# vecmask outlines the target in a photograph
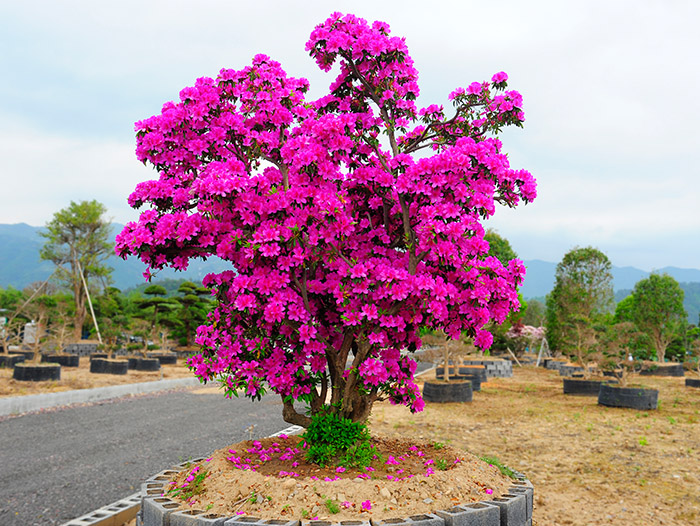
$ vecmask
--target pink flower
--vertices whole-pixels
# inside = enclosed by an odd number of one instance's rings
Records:
[[[486,488],[485,490],[486,494],[490,494],[489,495],[493,494],[493,490],[489,488]]]
[[[354,504],[348,501],[343,501],[341,504],[341,506],[345,508],[349,508],[354,506]]]
[[[504,72],[500,72],[493,75],[492,80],[493,83],[499,83],[507,81],[508,77],[508,75]]]
[[[372,505],[370,500],[365,500],[367,501],[362,502],[361,506],[363,511],[369,511],[372,509]]]

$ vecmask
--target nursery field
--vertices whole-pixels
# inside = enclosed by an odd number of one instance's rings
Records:
[[[79,389],[87,389],[132,383],[147,382],[163,379],[170,379],[188,377],[192,377],[192,373],[184,363],[184,359],[179,359],[177,365],[162,365],[160,371],[149,372],[129,370],[126,375],[119,375],[90,373],[90,364],[87,357],[81,357],[79,368],[62,367],[60,381],[45,381],[39,382],[17,381],[12,378],[13,372],[12,368],[6,368],[0,367],[0,397],[18,396],[65,391]]]
[[[598,406],[596,397],[563,395],[562,379],[556,371],[530,366],[521,368],[514,367],[514,378],[494,378],[476,392],[471,403],[457,404],[428,404],[422,413],[409,416],[404,408],[383,403],[375,406],[371,425],[372,431],[399,436],[409,436],[443,442],[481,456],[495,456],[503,463],[527,475],[535,486],[534,523],[540,526],[575,525],[677,525],[700,524],[700,389],[686,388],[683,378],[643,377],[642,384],[659,389],[659,410],[642,411]]]

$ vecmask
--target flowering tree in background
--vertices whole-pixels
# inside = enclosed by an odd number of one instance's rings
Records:
[[[232,270],[206,276],[205,285],[213,288],[219,302],[196,337],[203,350],[188,361],[201,380],[220,379],[229,397],[239,391],[256,400],[268,389],[283,397],[285,421],[307,427],[311,418],[294,410],[294,400],[306,401],[313,415],[323,410],[330,392],[329,410],[357,422],[366,419],[375,400],[386,399],[421,411],[423,403],[413,379],[415,360],[400,351],[420,348],[419,328],[442,329],[455,340],[463,331],[474,337],[477,347],[488,348],[492,337],[483,327],[491,320],[502,321],[518,304],[516,289],[524,275],[523,263],[515,259],[506,266],[489,256],[481,221],[494,213],[496,202],[510,207],[536,198],[536,182],[528,171],[511,169],[496,134],[506,125],[523,125],[522,96],[506,89],[507,74],[498,72],[490,82],[475,83],[451,92],[452,112],[437,105],[417,109],[418,75],[403,39],[391,36],[388,25],[336,13],[314,29],[306,47],[321,69],[327,71],[337,62],[341,68],[326,97],[307,102],[308,81],[287,76],[278,63],[260,54],[244,70],[223,69],[216,79],[204,78],[180,92],[180,102],[165,103],[161,114],[137,123],[137,158],[157,169],[160,178],[139,184],[129,200],[132,207],[150,206],[116,238],[119,256],[138,255],[151,268],[187,268],[189,259],[215,256],[231,262]]]
[[[546,332],[544,327],[536,327],[520,323],[516,323],[505,333],[505,337],[509,340],[511,349],[514,353],[518,357],[525,353],[528,348],[533,349],[542,342]]]

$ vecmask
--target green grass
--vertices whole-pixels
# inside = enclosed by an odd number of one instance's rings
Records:
[[[511,478],[516,478],[515,472],[511,469],[503,464],[498,458],[485,456],[486,457],[480,457],[481,460],[498,468],[502,474]]]

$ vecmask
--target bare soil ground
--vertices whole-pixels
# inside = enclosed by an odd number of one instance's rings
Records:
[[[562,376],[555,371],[526,366],[514,367],[515,377],[492,379],[476,392],[471,403],[453,404],[428,404],[422,413],[411,415],[405,408],[383,403],[375,405],[371,422],[372,435],[399,438],[409,437],[425,444],[445,443],[473,460],[471,455],[496,457],[503,463],[527,475],[535,487],[534,524],[541,526],[582,525],[656,525],[683,526],[700,523],[700,389],[685,388],[684,378],[634,377],[630,381],[659,389],[659,409],[645,411],[599,406],[595,397],[563,395]],[[425,477],[416,476],[403,486],[376,477],[358,493],[351,483],[340,487],[324,482],[325,473],[316,480],[307,478],[267,479],[236,470],[236,495],[229,495],[223,486],[217,486],[210,496],[218,492],[223,500],[212,505],[212,510],[231,511],[223,507],[238,502],[236,510],[258,516],[306,511],[334,521],[350,517],[328,514],[324,499],[346,498],[353,504],[354,518],[400,516],[407,512],[394,504],[404,499],[411,500],[424,512],[437,504],[437,493],[446,494],[448,486],[433,479],[438,486],[427,487]],[[477,486],[500,488],[494,480],[486,480],[472,463],[471,472]],[[251,493],[240,488],[254,488],[264,497],[255,505],[249,505],[244,497]],[[358,503],[365,498],[373,502],[373,511],[364,515]],[[215,500],[202,498],[195,506],[208,506]],[[214,456],[228,452],[226,447]]]
[[[599,406],[595,397],[563,395],[562,379],[557,372],[531,366],[514,367],[514,378],[493,379],[482,386],[482,391],[474,394],[473,402],[462,404],[427,404],[425,412],[409,416],[404,408],[383,404],[375,407],[372,419],[372,430],[392,435],[446,442],[458,449],[463,449],[481,456],[495,456],[507,465],[527,475],[535,487],[534,524],[541,526],[576,525],[680,525],[700,524],[700,389],[685,388],[684,378],[642,377],[631,380],[659,390],[659,410],[645,411]]]
[[[512,482],[495,467],[465,452],[440,443],[408,439],[404,437],[392,438],[375,435],[371,441],[379,455],[366,470],[360,467],[323,467],[306,462],[298,436],[241,442],[216,451],[210,458],[194,463],[176,477],[167,494],[180,501],[182,509],[197,509],[228,516],[238,514],[267,519],[302,519],[338,521],[380,519],[415,516],[430,510],[449,509],[455,505],[486,500],[506,493]]]
[[[61,379],[57,381],[47,381],[39,382],[19,381],[12,379],[13,369],[0,367],[0,397],[6,397],[65,391],[77,389],[85,389],[132,383],[146,382],[158,380],[162,378],[167,379],[187,377],[191,377],[193,373],[184,364],[184,359],[179,359],[177,365],[161,365],[161,371],[150,372],[129,370],[126,375],[118,375],[90,373],[89,357],[80,357],[80,367],[76,368],[66,367],[61,367]]]

